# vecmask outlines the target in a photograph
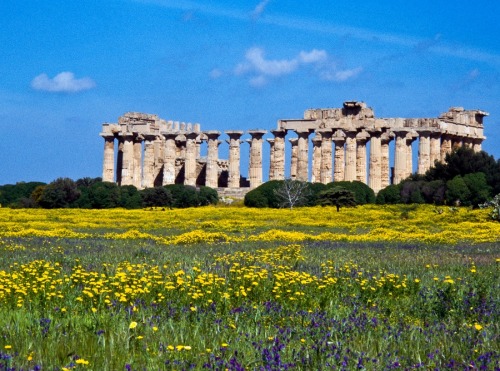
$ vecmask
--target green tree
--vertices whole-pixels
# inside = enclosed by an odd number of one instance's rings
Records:
[[[491,198],[491,191],[492,187],[487,184],[486,175],[481,172],[476,173],[466,174],[463,179],[468,188],[470,192],[470,196],[467,201],[469,205],[476,207],[480,204],[485,202]]]
[[[67,208],[79,198],[81,193],[78,189],[76,183],[72,180],[68,178],[59,178],[45,186],[40,197],[38,202],[41,207],[46,208]]]
[[[141,191],[140,192],[142,200],[142,207],[162,207],[166,206],[170,207],[173,202],[173,198],[171,192],[164,187],[160,186],[161,187],[147,188]]]
[[[341,187],[333,187],[320,192],[318,199],[318,203],[322,206],[335,206],[338,213],[341,207],[348,207],[355,206],[356,202],[354,192]]]
[[[140,194],[137,189],[137,188],[131,185],[120,186],[120,199],[119,206],[124,208],[131,209],[136,209],[142,207],[142,200]]]
[[[45,183],[39,182],[19,182],[14,185],[12,184],[8,184],[0,186],[0,206],[17,207],[23,207],[27,206],[30,207],[34,206],[34,202],[31,202],[31,194],[37,187],[45,185]]]
[[[469,201],[470,195],[471,197],[470,191],[462,176],[458,175],[451,180],[446,183],[447,186],[446,197],[448,204],[457,204],[466,206],[470,204]]]
[[[375,203],[376,201],[376,197],[374,192],[369,186],[362,182],[358,181],[340,181],[327,184],[327,188],[340,187],[351,191],[354,193],[356,202],[359,205]]]
[[[199,204],[202,206],[210,205],[214,205],[218,203],[219,200],[217,191],[215,189],[205,186],[200,186],[198,193],[199,200]]]
[[[115,208],[120,206],[121,200],[121,191],[118,185],[114,183],[108,182],[96,182],[89,187],[88,194],[88,198],[91,208],[101,209],[110,208]]]

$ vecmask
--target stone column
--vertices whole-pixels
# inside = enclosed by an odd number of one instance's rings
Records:
[[[249,175],[250,187],[254,188],[262,184],[262,145],[263,141],[262,137],[268,132],[265,130],[251,130],[247,132],[251,135],[250,144],[250,152]]]
[[[184,185],[192,186],[196,186],[196,155],[197,151],[196,146],[196,139],[199,134],[195,132],[190,132],[185,134],[186,138],[186,155],[184,167],[185,171]]]
[[[114,182],[114,136],[104,136],[104,148],[103,165],[103,169],[102,182]]]
[[[430,137],[430,166],[432,167],[434,166],[436,161],[440,162],[440,155],[441,137],[441,133],[437,132],[431,132]]]
[[[419,145],[418,160],[418,164],[417,173],[422,175],[426,173],[429,169],[431,165],[431,161],[430,160],[431,156],[430,135],[431,133],[428,131],[419,131]]]
[[[403,178],[407,178],[413,174],[413,159],[412,144],[416,139],[419,136],[414,132],[409,132],[406,137],[407,154],[406,157],[406,170],[405,177]]]
[[[367,160],[366,151],[366,144],[369,139],[368,133],[364,131],[361,132],[356,135],[356,180],[362,182],[366,184],[367,182],[366,177],[367,179],[367,173],[366,164]]]
[[[370,152],[369,175],[369,187],[376,193],[382,189],[382,165],[381,167],[382,159],[381,132],[380,131],[370,131],[371,136],[370,143]]]
[[[290,138],[289,140],[291,144],[291,154],[290,175],[290,179],[295,180],[297,179],[298,159],[298,138]]]
[[[345,151],[344,147],[345,143],[345,135],[342,130],[337,130],[333,138],[333,141],[335,145],[334,164],[334,182],[344,181],[345,177]]]
[[[270,138],[268,138],[267,141],[270,145],[270,158],[269,177],[269,181],[274,180],[275,169],[273,168],[275,167],[274,152],[275,148],[274,147],[275,140]]]
[[[392,139],[390,132],[386,132],[381,134],[381,189],[382,189],[390,185],[390,170],[389,149],[389,144]]]
[[[408,151],[407,148],[406,139],[407,131],[395,131],[396,142],[395,149],[394,175],[393,184],[399,184],[406,177],[407,171],[406,166],[407,168],[407,159],[406,159]]]
[[[176,167],[175,163],[177,155],[176,151],[177,149],[176,141],[177,133],[163,133],[165,140],[165,153],[163,173],[163,185],[175,184],[176,176]]]
[[[207,137],[207,152],[206,175],[206,181],[205,185],[212,188],[218,188],[218,165],[217,167],[219,139],[220,131],[208,131],[204,133]]]
[[[272,157],[274,162],[274,173],[273,180],[285,180],[285,142],[286,130],[280,129],[282,130],[271,130],[272,134],[275,136],[274,141],[274,152]]]
[[[452,150],[455,150],[463,146],[463,138],[460,136],[454,136],[452,139]]]
[[[243,134],[243,131],[224,131],[231,138],[227,141],[229,144],[229,160],[228,183],[228,188],[240,188],[240,143],[241,143],[240,139]]]
[[[310,133],[308,129],[305,131],[296,131],[298,138],[298,150],[297,173],[297,180],[304,181],[309,181],[308,173],[308,169],[309,161],[308,153],[309,143],[308,138]]]
[[[163,137],[157,136],[154,142],[154,173],[153,177],[156,183],[157,180],[161,180],[161,184],[163,184],[164,161],[165,155],[165,143]],[[159,185],[158,183],[154,185]]]
[[[440,150],[441,156],[441,162],[444,163],[445,163],[446,156],[447,154],[452,152],[452,147],[451,136],[447,134],[446,134],[442,136],[441,147],[441,152]]]
[[[134,166],[133,181],[133,185],[138,189],[142,189],[142,142],[143,138],[141,134],[140,136],[135,137],[133,142],[134,158]]]
[[[326,130],[317,130],[321,135],[321,154],[320,177],[320,183],[326,184],[332,182],[332,137],[333,133],[330,129]]]
[[[154,141],[156,138],[154,135],[146,134],[144,140],[144,150],[143,173],[143,179],[142,186],[145,188],[149,188],[154,187]]]
[[[345,181],[355,181],[356,179],[356,139],[357,131],[347,131],[346,134],[346,138],[345,171]]]
[[[472,145],[473,151],[477,153],[481,151],[482,149],[482,143],[483,139],[479,138],[473,138],[472,141]]]
[[[313,149],[313,153],[311,179],[311,183],[320,182],[321,176],[321,138],[317,135],[312,139]]]
[[[122,178],[123,158],[123,152],[124,142],[123,137],[119,136],[118,139],[118,151],[117,155],[116,174],[116,183],[121,186]]]
[[[132,133],[123,133],[123,155],[121,177],[121,185],[134,185],[134,152],[133,137]]]

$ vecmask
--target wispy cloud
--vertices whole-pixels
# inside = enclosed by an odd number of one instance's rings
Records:
[[[262,0],[255,8],[252,13],[252,17],[253,19],[257,19],[261,16],[270,0]]]
[[[296,30],[312,32],[320,34],[335,35],[343,37],[348,37],[360,40],[371,41],[411,48],[425,48],[431,53],[469,60],[484,62],[496,65],[500,65],[500,55],[463,45],[455,45],[447,44],[437,36],[433,42],[428,44],[428,40],[424,38],[420,38],[409,35],[394,34],[356,27],[352,27],[344,25],[333,25],[329,23],[316,20],[306,19],[298,17],[268,15],[259,20],[259,22]],[[196,11],[214,16],[228,18],[245,21],[249,21],[248,11],[235,9],[225,8],[204,3],[188,0],[134,0],[137,2],[155,4],[169,9],[186,10],[191,10],[196,9]],[[262,7],[263,10],[268,3],[264,0],[257,5],[253,12],[260,10],[259,5],[265,3]]]
[[[96,86],[95,82],[91,79],[87,77],[77,79],[72,72],[61,72],[53,78],[49,78],[47,74],[44,73],[37,76],[32,80],[31,85],[33,89],[38,90],[52,92],[77,92],[91,89]]]
[[[264,48],[254,47],[247,50],[244,61],[238,64],[234,70],[234,74],[238,76],[249,76],[249,85],[256,87],[261,87],[267,84],[270,79],[292,74],[297,71],[302,67],[310,66],[314,66],[314,70],[318,72],[318,76],[323,80],[330,81],[345,81],[356,76],[362,71],[362,67],[346,70],[340,70],[336,68],[335,64],[328,62],[328,53],[324,50],[314,49],[310,51],[300,51],[297,56],[290,59],[266,59]]]

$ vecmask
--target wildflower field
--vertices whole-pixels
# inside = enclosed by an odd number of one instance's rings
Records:
[[[487,210],[427,206],[370,206],[342,209],[313,207],[285,210],[214,207],[168,210],[0,209],[0,370],[226,370],[409,369],[500,370],[500,223],[490,220]]]

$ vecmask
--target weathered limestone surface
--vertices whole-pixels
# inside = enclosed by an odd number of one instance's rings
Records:
[[[313,158],[312,165],[311,180],[310,178],[311,183],[320,182],[321,174],[321,165],[322,161],[321,146],[322,141],[321,137],[317,134],[313,139],[312,137],[313,151]]]
[[[307,131],[297,131],[298,138],[297,167],[297,180],[304,181],[308,181],[309,154],[308,147],[309,149],[308,142],[308,138],[310,133],[307,129]]]

